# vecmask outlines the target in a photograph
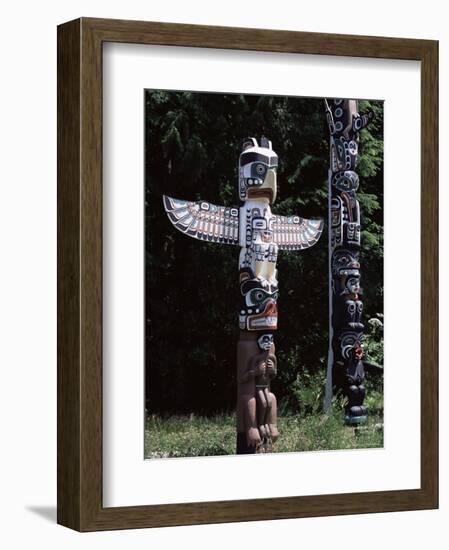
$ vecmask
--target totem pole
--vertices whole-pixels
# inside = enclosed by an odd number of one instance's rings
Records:
[[[276,265],[278,250],[303,250],[315,244],[321,235],[323,227],[323,220],[308,220],[295,216],[272,215],[270,205],[276,200],[278,156],[272,149],[271,141],[262,136],[259,144],[255,138],[248,138],[244,141],[239,159],[239,196],[243,204],[240,208],[219,206],[204,201],[192,202],[163,196],[164,207],[171,222],[179,230],[187,235],[204,241],[237,245],[241,247],[239,262],[239,275],[241,298],[239,317],[240,336],[237,348],[237,454],[247,454],[271,450],[271,443],[278,438],[276,398],[270,390],[271,380],[276,376],[277,368],[273,333],[277,328],[277,308],[278,286]]]
[[[359,133],[373,118],[372,112],[359,116],[356,100],[334,99],[325,101],[326,112],[330,135],[329,204],[329,294],[329,337],[328,378],[326,392],[326,408],[329,408],[333,385],[341,390],[346,399],[345,412],[345,424],[356,425],[366,421],[367,410],[363,403],[365,397],[363,355],[363,336],[364,326],[362,322],[363,303],[361,299],[360,272],[361,223],[359,202],[357,198],[359,179],[356,169],[358,158]]]

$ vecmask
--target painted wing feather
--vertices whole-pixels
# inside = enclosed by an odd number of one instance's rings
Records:
[[[239,245],[239,209],[232,207],[217,206],[205,201],[199,201],[193,202],[176,199],[163,195],[163,202],[167,215],[174,226],[180,231],[187,235],[200,240],[221,243]]]
[[[320,237],[324,226],[323,220],[310,220],[302,218],[298,216],[288,216],[275,215],[272,222],[273,240],[278,246],[279,250],[300,250],[308,248],[314,245]]]

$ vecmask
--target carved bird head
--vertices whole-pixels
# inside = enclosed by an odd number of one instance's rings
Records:
[[[249,199],[262,200],[267,200],[271,204],[275,202],[277,191],[277,178],[278,156],[272,149],[272,142],[262,135],[259,146],[256,138],[251,137],[244,140],[241,153],[239,159],[239,195],[241,200],[245,201]]]

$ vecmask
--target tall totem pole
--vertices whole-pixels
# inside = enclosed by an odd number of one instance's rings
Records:
[[[363,303],[361,299],[360,272],[361,223],[359,202],[357,198],[359,179],[357,172],[359,133],[373,118],[372,112],[359,116],[357,100],[333,99],[325,101],[326,112],[330,135],[329,204],[329,273],[330,291],[328,378],[326,393],[326,405],[329,407],[333,386],[340,388],[346,398],[345,415],[345,424],[356,425],[366,421],[367,410],[363,404],[365,396],[363,357],[363,336],[364,326],[362,321]]]
[[[237,454],[247,454],[270,450],[272,442],[278,439],[276,398],[270,389],[271,380],[276,376],[277,368],[273,333],[277,328],[278,312],[277,308],[278,286],[276,265],[278,250],[302,250],[314,245],[320,237],[323,227],[323,220],[307,220],[297,216],[272,215],[270,206],[276,200],[278,156],[272,149],[271,141],[262,136],[259,144],[255,138],[248,138],[244,141],[239,159],[238,176],[239,196],[242,202],[241,208],[219,206],[203,201],[191,202],[163,196],[163,203],[169,219],[176,228],[187,235],[204,241],[237,245],[241,247],[239,262],[239,277],[241,296],[239,315],[240,336],[237,348]]]

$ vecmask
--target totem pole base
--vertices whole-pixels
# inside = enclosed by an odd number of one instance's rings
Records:
[[[255,454],[257,449],[253,446],[248,446],[246,438],[246,434],[238,432],[237,435],[237,447],[236,454]]]
[[[268,453],[272,452],[273,448],[273,444],[271,438],[264,438],[260,444],[256,446],[248,446],[246,438],[246,434],[238,432],[237,435],[237,447],[236,454],[259,454]]]
[[[270,436],[269,438],[264,438],[262,442],[258,447],[256,450],[256,454],[271,453],[273,450],[273,442]]]
[[[345,416],[344,419],[345,425],[350,426],[357,426],[366,423],[367,419],[367,418],[366,414],[365,416]]]

